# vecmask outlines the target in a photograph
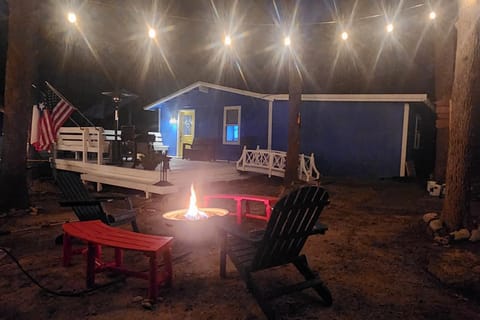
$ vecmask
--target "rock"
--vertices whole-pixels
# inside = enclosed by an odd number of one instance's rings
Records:
[[[472,271],[473,273],[480,274],[480,265],[478,265],[474,267],[473,266]]]
[[[428,224],[429,223],[433,220],[436,219],[440,218],[439,217],[438,213],[434,212],[429,212],[431,213],[427,213],[423,215],[423,221]]]
[[[469,239],[469,241],[474,242],[480,241],[480,230],[478,229],[474,229],[473,231],[472,229],[471,235]]]
[[[470,234],[469,230],[464,228],[457,231],[451,232],[450,234],[453,238],[455,241],[466,240],[470,238]]]
[[[143,297],[141,296],[135,296],[132,300],[132,302],[139,302],[143,300]]]
[[[433,230],[431,231],[436,232],[443,228],[443,222],[439,219],[435,219],[431,221],[430,220],[429,227]]]
[[[449,238],[447,237],[435,236],[433,240],[437,243],[445,246],[446,244],[447,246],[449,242]]]
[[[29,209],[29,213],[30,215],[34,215],[34,216],[38,215],[38,209],[35,207],[30,207]]]
[[[142,301],[142,307],[148,310],[153,310],[153,305],[151,301],[152,300],[146,299]]]

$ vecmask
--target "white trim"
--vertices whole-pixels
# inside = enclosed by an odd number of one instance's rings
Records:
[[[273,114],[273,101],[269,101],[268,104],[268,123],[267,142],[267,149],[270,150],[271,150],[272,142],[272,132]]]
[[[407,149],[408,133],[409,117],[409,113],[410,105],[407,103],[405,103],[404,106],[403,126],[402,143],[401,149],[400,166],[400,176],[403,177],[405,176],[406,158]]]
[[[302,94],[302,101],[340,101],[363,102],[420,102],[424,103],[433,110],[434,106],[428,98],[426,94]],[[246,96],[270,101],[277,100],[288,101],[288,94],[265,94],[244,90],[224,86],[205,82],[199,81],[162,98],[144,107],[143,110],[155,110],[160,105],[185,93],[200,87],[205,87]]]
[[[143,108],[145,110],[152,110],[159,105],[179,96],[185,93],[200,87],[206,87],[218,90],[237,94],[262,99],[264,99],[265,95],[266,94],[262,94],[250,91],[233,88],[215,84],[199,81],[188,86],[154,102],[148,105]]]
[[[331,101],[372,102],[422,102],[430,106],[429,103],[431,104],[426,94],[302,94],[302,101]],[[287,101],[289,98],[288,94],[279,94],[277,95],[273,95],[265,96],[266,99]]]
[[[224,106],[223,115],[223,136],[222,143],[225,145],[238,145],[240,144],[241,130],[241,106]],[[238,110],[238,120],[237,124],[238,126],[238,141],[231,142],[227,142],[226,139],[226,115],[228,110]]]

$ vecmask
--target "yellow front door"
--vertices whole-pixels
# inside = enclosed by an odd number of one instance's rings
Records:
[[[179,137],[178,141],[179,143],[177,147],[178,152],[177,153],[179,157],[183,157],[183,143],[193,143],[193,141],[195,130],[195,110],[181,110],[179,113],[179,124],[178,128],[179,132]]]

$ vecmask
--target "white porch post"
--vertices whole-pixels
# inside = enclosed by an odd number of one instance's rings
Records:
[[[403,127],[402,142],[401,149],[400,170],[400,176],[403,177],[405,176],[406,159],[407,149],[408,134],[409,118],[409,110],[410,108],[409,103],[405,103],[404,106]]]
[[[268,107],[268,130],[267,145],[267,149],[270,150],[271,150],[272,142],[272,128],[273,110],[273,100],[269,100]]]

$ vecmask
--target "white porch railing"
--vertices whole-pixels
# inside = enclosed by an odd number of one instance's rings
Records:
[[[247,149],[245,145],[242,154],[236,165],[237,170],[268,174],[269,177],[273,176],[284,177],[286,164],[286,152],[273,150],[261,149],[257,146],[255,150]],[[320,174],[315,165],[313,152],[309,157],[302,154],[299,155],[299,168],[298,177],[300,180],[307,181],[307,182],[320,179]]]

